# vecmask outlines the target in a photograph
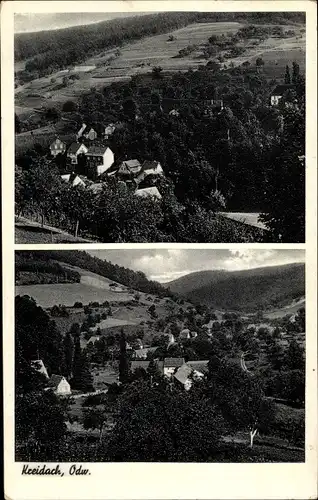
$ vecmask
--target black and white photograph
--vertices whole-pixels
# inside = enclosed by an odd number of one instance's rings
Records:
[[[48,462],[171,462],[284,463],[305,461],[305,250],[231,249],[170,249],[63,250],[24,250],[15,252],[15,461],[42,463],[43,469]]]
[[[14,17],[15,171],[15,243],[146,243],[150,242],[185,243],[305,243],[305,158],[306,12],[274,11],[268,11],[244,12],[147,11],[111,12],[16,13]]]

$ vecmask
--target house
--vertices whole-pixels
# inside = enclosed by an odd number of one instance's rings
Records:
[[[106,146],[91,146],[86,153],[87,162],[90,169],[94,170],[98,176],[102,174],[108,170],[112,166],[114,162],[114,155],[110,148]]]
[[[91,343],[92,344],[96,344],[94,343],[100,340],[100,337],[98,336],[91,336],[88,340],[87,344]]]
[[[143,198],[153,198],[159,200],[163,197],[162,196],[157,188],[158,187],[149,187],[147,188],[137,189],[134,194]]]
[[[295,90],[295,86],[291,84],[283,84],[275,87],[275,88],[272,92],[270,100],[270,102],[272,106],[276,106],[278,105],[281,98],[282,98],[286,91],[290,91]]]
[[[164,174],[161,164],[157,161],[150,161],[146,160],[142,165],[141,171],[140,172],[136,178],[136,180],[137,184],[138,184],[143,181],[146,177],[150,175],[161,176]]]
[[[84,187],[86,186],[85,182],[81,179],[81,177],[73,173],[71,174],[65,174],[61,175],[61,178],[64,182],[69,183],[74,187],[79,185]]]
[[[166,332],[162,335],[165,337],[167,337],[168,343],[168,347],[173,344],[175,343],[175,338],[173,334],[168,332]]]
[[[193,380],[199,380],[203,378],[205,373],[207,370],[208,361],[191,361],[184,364],[179,368],[177,370],[174,374],[174,379],[178,382],[183,386],[185,390],[189,390],[193,384]],[[200,372],[196,367],[206,366],[206,370],[201,368],[200,367]]]
[[[133,372],[138,369],[142,369],[146,371],[148,368],[150,361],[151,360],[133,360],[131,363],[131,365],[130,370]],[[156,366],[160,373],[163,374],[163,361],[155,360]]]
[[[190,330],[186,328],[184,329],[180,332],[179,339],[180,339],[184,340],[189,339],[191,338],[190,331]]]
[[[77,165],[78,163],[78,156],[81,154],[86,154],[88,150],[88,148],[83,144],[75,142],[73,142],[68,149],[67,153],[67,157],[71,160],[71,164]]]
[[[105,128],[104,133],[104,137],[106,140],[113,134],[116,129],[116,127],[114,123],[109,123]]]
[[[55,157],[59,154],[64,154],[66,150],[66,144],[63,142],[58,138],[56,138],[50,145],[50,149],[51,155]]]
[[[164,370],[164,375],[170,378],[176,371],[176,370],[182,366],[185,362],[184,358],[165,358],[164,361],[164,365],[163,372]]]
[[[91,141],[95,140],[97,137],[97,133],[91,126],[87,126],[84,122],[82,126],[80,129],[77,134],[77,140],[81,139],[79,138],[84,138]]]
[[[31,367],[39,373],[43,375],[48,379],[49,379],[49,376],[46,368],[43,362],[44,361],[37,359],[39,360],[35,360],[31,361]]]
[[[67,381],[64,376],[53,374],[50,379],[50,383],[49,384],[55,394],[60,395],[66,395],[71,394],[71,390],[70,385]]]
[[[125,160],[119,165],[118,172],[119,175],[123,175],[136,176],[141,171],[142,167],[140,163],[137,159],[132,159],[134,160]]]
[[[208,366],[209,360],[195,360],[193,361],[188,361],[187,364],[189,366],[200,376],[202,376],[208,372]]]
[[[149,347],[147,348],[143,348],[137,349],[135,350],[133,355],[135,359],[142,359],[146,360],[148,356],[148,354],[152,353],[156,351],[158,347]]]

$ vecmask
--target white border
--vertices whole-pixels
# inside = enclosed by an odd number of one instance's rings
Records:
[[[317,221],[317,189],[316,146],[317,128],[316,5],[314,1],[240,1],[165,1],[149,1],[66,2],[60,1],[11,1],[2,3],[1,8],[2,146],[3,271],[4,348],[5,446],[5,486],[6,498],[17,500],[82,499],[201,499],[248,499],[308,499],[317,497],[317,325],[316,317],[317,291],[316,285],[317,269],[316,225]],[[302,464],[118,464],[89,464],[91,476],[74,478],[67,476],[61,478],[21,476],[21,463],[14,463],[14,403],[13,399],[14,377],[13,333],[14,317],[13,303],[14,291],[14,248],[19,249],[96,249],[119,248],[117,244],[14,245],[14,128],[13,57],[13,13],[46,12],[79,12],[166,11],[182,11],[307,11],[306,59],[307,73],[306,174],[307,190],[306,194],[307,238],[306,244],[298,245],[288,244],[165,244],[121,245],[121,248],[219,248],[257,248],[306,249],[306,307],[307,311],[306,358],[306,463]]]

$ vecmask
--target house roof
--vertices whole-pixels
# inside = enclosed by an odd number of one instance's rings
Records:
[[[46,368],[42,360],[34,360],[30,362],[33,369],[49,378],[48,375]]]
[[[186,364],[183,364],[177,371],[174,375],[174,376],[178,381],[184,385],[191,374],[193,370],[191,367]]]
[[[141,368],[145,370],[147,370],[148,367],[150,362],[149,360],[133,360],[131,363],[131,371]],[[157,367],[162,373],[163,369],[163,361],[156,360],[155,362],[157,366]]]
[[[186,364],[194,370],[198,371],[199,372],[206,373],[208,370],[208,366],[209,360],[197,360],[193,361],[188,361]]]
[[[126,166],[129,170],[136,170],[137,168],[140,169],[141,167],[141,165],[139,161],[140,160],[134,159],[130,160],[126,160],[122,161],[122,165]]]
[[[145,160],[142,165],[143,170],[148,170],[157,169],[160,164],[158,161],[154,160]]]
[[[164,367],[178,367],[182,366],[185,362],[184,358],[165,358],[164,361]]]
[[[282,85],[277,85],[273,91],[272,90],[272,95],[282,95],[288,90],[294,90],[295,88],[296,87],[292,84],[280,84]]]
[[[75,154],[76,154],[80,147],[84,145],[81,143],[73,142],[68,149],[68,153]]]
[[[100,156],[105,154],[105,153],[109,148],[106,146],[90,146],[86,154],[88,156]]]
[[[134,194],[138,196],[145,197],[143,198],[149,197],[153,197],[161,200],[162,196],[157,188],[158,187],[153,186],[153,187],[144,188],[140,189],[137,189]]]
[[[147,347],[149,348],[144,348],[136,349],[134,352],[135,355],[138,359],[139,355],[141,358],[143,355],[147,355],[149,353],[154,352],[156,351],[158,347]]]
[[[52,374],[51,378],[50,379],[50,385],[53,387],[57,388],[60,383],[63,379],[66,380],[64,376],[55,374]]]

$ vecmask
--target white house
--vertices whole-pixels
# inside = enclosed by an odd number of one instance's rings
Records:
[[[87,161],[90,168],[93,169],[98,176],[105,172],[113,165],[114,161],[114,155],[112,151],[109,147],[105,146],[92,146],[87,150],[86,155]]]
[[[144,188],[140,189],[137,189],[134,194],[143,198],[153,198],[159,200],[163,197],[162,196],[157,188],[158,187],[153,186],[153,187]]]
[[[88,149],[84,144],[73,142],[70,146],[67,152],[67,157],[71,159],[71,164],[77,165],[78,161],[78,155],[87,153]]]
[[[66,150],[66,144],[63,142],[58,138],[56,138],[50,145],[50,149],[51,155],[55,157],[59,154],[64,154]]]
[[[58,375],[53,374],[50,379],[50,385],[56,395],[66,395],[71,394],[71,390],[70,385],[67,381],[64,376]]]
[[[271,95],[271,97],[270,102],[272,106],[277,106],[279,103],[285,92],[289,90],[295,90],[295,89],[294,85],[290,84],[284,84],[276,86]]]
[[[184,329],[180,332],[179,338],[184,340],[189,339],[191,338],[190,331],[190,330],[186,328]]]

